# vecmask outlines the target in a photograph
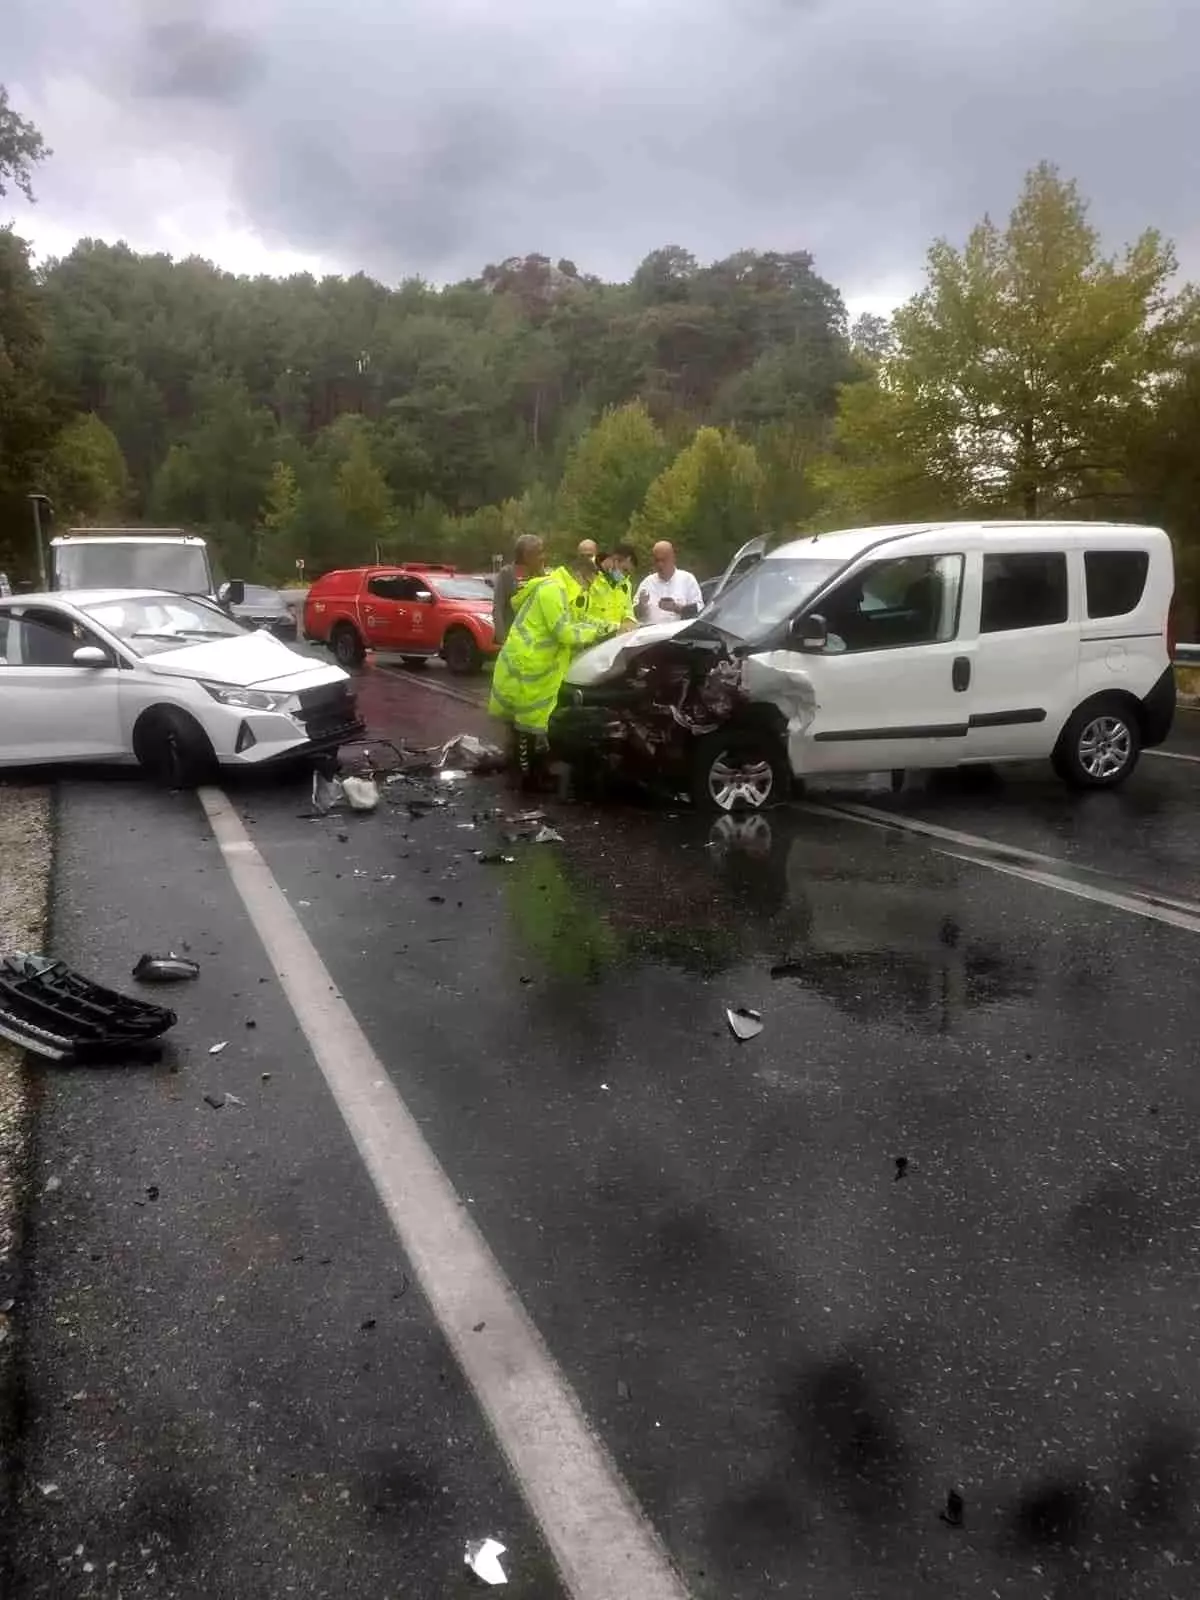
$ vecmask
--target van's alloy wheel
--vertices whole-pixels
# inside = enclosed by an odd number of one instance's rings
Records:
[[[735,757],[720,759],[710,767],[708,778],[709,792],[715,806],[728,813],[742,804],[749,809],[760,809],[769,801],[774,785],[774,775],[769,761],[741,761]]]
[[[1134,714],[1121,700],[1109,697],[1096,699],[1078,709],[1064,728],[1053,755],[1053,764],[1060,778],[1073,787],[1083,789],[1112,788],[1124,782],[1136,768],[1141,750],[1140,730]]]
[[[718,730],[697,740],[693,749],[691,790],[693,800],[701,809],[719,814],[741,811],[759,811],[787,797],[791,775],[781,743],[757,732],[736,731],[725,734]]]
[[[1078,746],[1080,764],[1091,778],[1101,781],[1111,780],[1128,765],[1133,750],[1133,741],[1129,726],[1123,719],[1111,716],[1100,716],[1087,723],[1080,736]]]

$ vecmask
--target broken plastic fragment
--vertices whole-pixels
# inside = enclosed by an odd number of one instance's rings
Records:
[[[317,770],[313,775],[312,788],[312,804],[322,815],[327,813],[345,800],[345,792],[342,780],[336,778],[329,778]]]
[[[132,977],[146,983],[169,983],[194,979],[199,975],[200,968],[196,962],[177,956],[172,952],[164,956],[155,956],[148,953],[142,955],[132,970]]]
[[[222,1093],[206,1093],[203,1098],[206,1104],[215,1109],[222,1109],[226,1102],[226,1096]]]
[[[504,752],[498,747],[488,743],[471,734],[462,734],[447,742],[441,749],[436,760],[436,766],[443,769],[452,765],[472,771],[484,772],[500,770],[506,764]]]
[[[480,1541],[468,1541],[465,1556],[465,1563],[477,1577],[490,1586],[498,1586],[507,1584],[507,1578],[498,1558],[507,1551],[505,1546],[493,1538],[487,1538]]]
[[[447,783],[463,781],[468,775],[466,771],[459,769],[444,769],[438,772],[437,777],[440,782]]]
[[[514,864],[515,857],[497,852],[476,851],[474,854],[479,864]]]
[[[745,1042],[755,1037],[763,1031],[763,1025],[760,1013],[745,1007],[726,1009],[726,1016],[731,1031],[739,1042]]]
[[[552,842],[564,842],[563,836],[551,827],[543,825],[533,837],[532,844],[542,844]]]
[[[208,1055],[214,1056],[222,1052],[227,1046],[227,1041],[221,1041],[208,1048]]]
[[[374,780],[368,778],[348,776],[341,782],[346,801],[352,810],[363,812],[373,811],[379,806],[380,795],[378,786]]]

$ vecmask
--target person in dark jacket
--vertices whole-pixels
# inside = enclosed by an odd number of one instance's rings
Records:
[[[493,593],[493,631],[498,645],[504,644],[514,619],[513,597],[516,591],[532,577],[540,575],[544,568],[543,542],[537,535],[525,534],[516,540],[512,562],[502,567],[496,575]]]

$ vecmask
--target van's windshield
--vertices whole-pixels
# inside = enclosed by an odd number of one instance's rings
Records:
[[[183,594],[208,595],[214,590],[205,546],[131,540],[123,541],[81,540],[53,547],[54,588],[64,590],[97,589],[165,590]]]
[[[703,621],[740,640],[751,641],[766,633],[804,605],[805,601],[842,568],[844,562],[812,557],[795,558],[766,558],[738,578],[702,612]]]

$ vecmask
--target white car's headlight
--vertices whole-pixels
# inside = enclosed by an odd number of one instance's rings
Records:
[[[274,693],[248,688],[205,682],[201,685],[213,699],[224,705],[235,708],[259,711],[278,711],[290,709],[295,701],[291,693]]]

